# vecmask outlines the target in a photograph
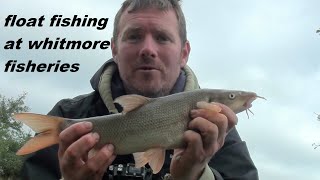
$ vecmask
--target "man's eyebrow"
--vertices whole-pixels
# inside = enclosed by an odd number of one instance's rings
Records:
[[[169,37],[167,38],[171,38],[169,39],[174,40],[174,36],[173,33],[164,28],[160,27],[158,27],[154,30],[158,33],[160,33],[165,35]]]
[[[125,34],[129,32],[139,32],[144,31],[142,27],[136,26],[138,27],[130,27],[125,30],[124,33]],[[172,34],[172,33],[165,28],[161,27],[156,27],[154,30],[155,32],[160,33],[164,33],[169,35]]]
[[[174,37],[173,33],[167,30],[166,28],[162,27],[155,27],[152,31],[155,33],[159,34],[163,34],[167,36],[167,37],[173,41],[174,41]],[[145,31],[143,27],[138,26],[134,26],[132,27],[128,27],[128,28],[124,30],[123,34],[123,38],[124,38],[130,33],[143,33]]]
[[[156,32],[160,33],[164,33],[168,35],[169,35],[172,33],[170,32],[166,29],[161,27],[159,27],[155,29],[156,31]]]
[[[123,34],[125,35],[126,34],[130,32],[140,32],[144,30],[140,27],[130,27],[126,29]]]

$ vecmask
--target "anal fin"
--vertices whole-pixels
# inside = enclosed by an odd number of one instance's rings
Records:
[[[141,167],[148,163],[153,171],[153,174],[157,174],[161,169],[164,163],[165,159],[165,149],[161,148],[155,148],[153,149],[149,149],[149,150],[145,152],[140,152],[132,154],[134,155],[134,156],[136,167]]]

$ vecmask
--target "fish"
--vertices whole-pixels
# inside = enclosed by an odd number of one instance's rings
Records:
[[[51,145],[59,143],[59,134],[61,131],[75,123],[87,121],[93,124],[92,132],[97,132],[100,136],[99,141],[94,148],[97,150],[106,144],[113,144],[115,148],[113,152],[117,155],[133,154],[134,156],[136,167],[141,167],[148,163],[155,174],[160,171],[164,163],[166,149],[178,149],[184,147],[183,134],[188,128],[188,123],[192,120],[190,116],[190,110],[198,108],[213,108],[205,106],[214,102],[222,103],[230,108],[236,113],[250,110],[253,101],[257,98],[266,99],[253,92],[233,90],[215,89],[198,89],[169,95],[156,98],[150,98],[135,94],[119,96],[113,102],[122,105],[123,111],[119,113],[102,116],[78,119],[71,119],[60,117],[30,113],[20,113],[14,114],[13,118],[29,126],[36,134],[33,138],[26,142],[24,146],[16,152],[17,155],[25,155],[47,147]]]

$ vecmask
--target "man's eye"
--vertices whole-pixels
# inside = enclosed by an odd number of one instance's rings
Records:
[[[131,41],[136,41],[141,39],[141,36],[137,34],[130,34],[132,35],[128,35],[127,39]]]
[[[158,35],[156,38],[158,42],[162,42],[163,43],[169,41],[169,40],[166,36],[162,35]]]

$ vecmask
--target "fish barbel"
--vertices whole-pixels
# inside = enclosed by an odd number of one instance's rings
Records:
[[[96,150],[107,144],[113,144],[115,148],[115,154],[121,155],[133,153],[137,168],[149,163],[155,173],[161,170],[164,160],[166,149],[174,149],[183,147],[183,133],[187,130],[188,122],[191,121],[190,115],[190,111],[197,108],[197,103],[202,102],[216,102],[224,104],[230,108],[236,113],[249,110],[253,101],[257,98],[264,98],[256,95],[256,93],[243,91],[215,89],[201,89],[192,91],[178,93],[157,98],[149,98],[138,95],[126,95],[118,97],[114,102],[120,104],[123,108],[122,113],[79,119],[71,119],[59,117],[29,113],[19,113],[14,115],[14,119],[22,122],[27,125],[38,134],[28,141],[17,153],[17,155],[23,155],[31,153],[59,142],[59,133],[64,129],[75,123],[86,121],[93,123],[93,132],[97,132],[100,136],[99,141],[95,147]]]

